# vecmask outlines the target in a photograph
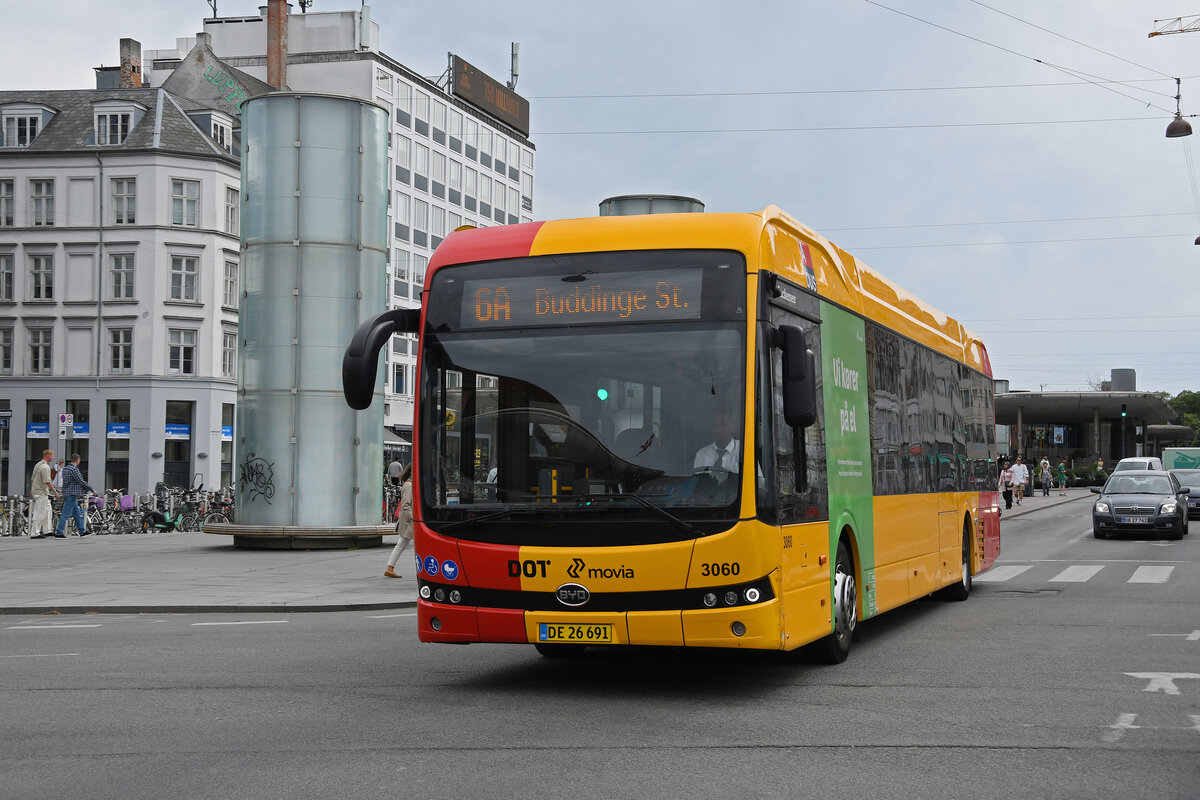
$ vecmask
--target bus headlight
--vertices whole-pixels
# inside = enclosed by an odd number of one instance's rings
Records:
[[[427,585],[422,585],[420,588],[419,593],[422,599],[429,600],[431,596],[431,588]]]
[[[731,606],[736,605],[738,601],[738,596],[737,592],[730,590],[732,591],[727,591],[724,595],[724,600],[726,605]]]
[[[760,597],[760,591],[754,587],[748,587],[743,594],[747,603],[757,603]]]
[[[709,592],[704,594],[702,601],[706,607],[711,608],[715,606],[717,602],[717,597],[715,593]]]

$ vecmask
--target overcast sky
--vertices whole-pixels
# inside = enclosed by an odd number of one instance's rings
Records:
[[[519,93],[531,100],[532,139],[538,151],[535,218],[592,216],[605,196],[641,192],[696,196],[712,211],[754,211],[777,204],[915,294],[971,326],[987,343],[997,378],[1010,380],[1013,389],[1083,391],[1116,368],[1134,368],[1141,391],[1200,390],[1200,209],[1191,157],[1200,155],[1200,118],[1193,138],[1167,139],[1163,134],[1175,111],[1175,76],[1182,77],[1183,112],[1200,111],[1200,32],[1148,37],[1155,20],[1200,13],[1200,3],[1102,0],[780,0],[776,1],[612,0],[602,3],[460,0],[437,4],[386,0],[372,4],[383,52],[427,77],[442,74],[451,50],[501,81],[508,78],[510,41],[521,42]],[[148,49],[174,48],[176,37],[193,36],[212,11],[207,0],[130,0],[116,4],[82,0],[0,0],[0,89],[93,88],[93,67],[118,63],[118,40],[129,35]],[[256,15],[259,2],[216,0],[220,16]],[[312,12],[355,8],[354,0],[314,0]]]

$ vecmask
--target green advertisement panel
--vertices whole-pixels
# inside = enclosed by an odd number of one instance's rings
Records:
[[[863,596],[863,619],[877,614],[874,568],[873,512],[865,331],[863,319],[822,301],[821,349],[826,451],[828,478],[831,553],[836,546],[840,531],[849,526],[855,533],[862,578]]]

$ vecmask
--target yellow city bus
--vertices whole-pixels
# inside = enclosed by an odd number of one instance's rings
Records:
[[[835,663],[847,657],[858,622],[932,593],[960,600],[999,553],[992,372],[984,345],[963,325],[920,301],[776,207],[757,213],[671,213],[552,221],[454,232],[430,260],[420,310],[390,311],[362,324],[347,350],[343,370],[347,402],[361,410],[379,399],[377,350],[398,331],[419,334],[413,476],[419,635],[422,642],[531,642],[545,655],[573,654],[590,645],[700,646],[790,650],[809,644],[817,657]]]

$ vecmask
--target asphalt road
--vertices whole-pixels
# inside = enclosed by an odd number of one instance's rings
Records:
[[[921,601],[866,623],[849,661],[836,667],[817,666],[791,655],[723,652],[596,650],[577,660],[544,659],[527,647],[422,645],[415,640],[415,612],[406,609],[303,614],[14,615],[0,618],[0,797],[7,798],[558,798],[896,797],[901,798],[1193,798],[1200,773],[1200,535],[1175,543],[1091,539],[1085,500],[1003,520],[1003,555],[966,603]]]

